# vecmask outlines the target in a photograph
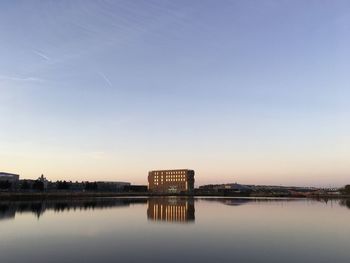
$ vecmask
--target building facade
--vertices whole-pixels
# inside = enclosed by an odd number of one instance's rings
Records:
[[[17,188],[19,181],[19,175],[15,174],[8,173],[2,172],[0,172],[0,190],[13,190]]]
[[[0,181],[18,182],[19,180],[19,175],[15,174],[8,173],[2,172],[0,172]]]
[[[178,169],[174,170],[160,170],[150,171],[148,177],[149,191],[155,193],[192,193],[194,190],[194,177],[195,173],[194,170],[184,169]]]

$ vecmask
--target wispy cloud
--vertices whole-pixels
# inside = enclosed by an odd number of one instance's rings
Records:
[[[43,82],[44,80],[40,78],[32,77],[24,77],[12,76],[8,76],[0,75],[0,81],[8,81],[25,82]]]
[[[109,87],[113,87],[112,83],[111,82],[107,76],[101,72],[98,73],[107,84]]]
[[[36,50],[33,50],[33,53],[42,58],[46,60],[46,61],[50,61],[50,58],[45,54]]]

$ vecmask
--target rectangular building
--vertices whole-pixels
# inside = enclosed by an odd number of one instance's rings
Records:
[[[16,189],[18,185],[19,181],[19,175],[15,174],[8,173],[2,172],[0,172],[0,190],[6,190],[4,191],[12,190]]]
[[[175,170],[160,170],[150,171],[148,176],[149,190],[150,192],[159,193],[192,193],[194,189],[194,177],[195,173],[194,170],[184,169],[177,169]]]
[[[100,182],[96,182],[97,186],[97,190],[100,191],[120,192],[123,192],[126,186],[130,186],[130,183],[128,182],[116,182],[102,181],[98,181]]]
[[[0,172],[0,181],[8,181],[12,183],[17,183],[19,180],[19,175],[15,174],[8,173],[2,172]]]

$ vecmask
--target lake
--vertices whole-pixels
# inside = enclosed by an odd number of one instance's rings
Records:
[[[350,262],[350,200],[268,199],[240,198],[141,198],[106,198],[66,201],[43,201],[0,202],[0,263],[30,262],[262,262],[332,262],[343,263]]]

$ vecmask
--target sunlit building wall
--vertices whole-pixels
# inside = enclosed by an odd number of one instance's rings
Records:
[[[182,169],[176,170],[160,170],[150,171],[148,176],[149,190],[150,192],[159,193],[192,193],[194,189],[194,177],[195,173],[194,170]]]

